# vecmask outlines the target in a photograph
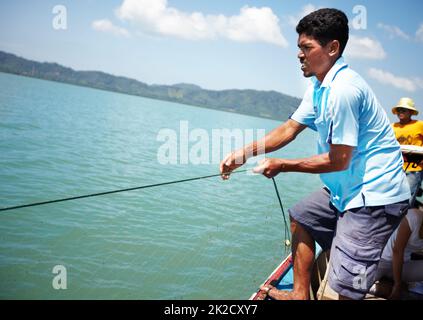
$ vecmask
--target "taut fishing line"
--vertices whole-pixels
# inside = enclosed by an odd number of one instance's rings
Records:
[[[0,208],[0,211],[5,211],[14,210],[22,208],[38,206],[54,203],[75,200],[85,198],[94,197],[117,193],[137,190],[155,187],[174,184],[203,179],[206,179],[219,176],[223,174],[216,174],[210,175],[191,178],[166,182],[135,187],[115,190],[70,197],[62,198],[58,199],[32,203],[19,205],[8,207]],[[285,248],[289,247],[291,243],[289,235],[289,231],[280,195],[274,178],[272,178],[274,186],[279,203],[282,213],[284,223],[285,237]],[[227,174],[232,174],[245,172],[249,171],[246,169],[232,172]]]

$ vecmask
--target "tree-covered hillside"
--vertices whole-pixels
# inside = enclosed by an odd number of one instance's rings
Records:
[[[12,54],[0,51],[0,71],[20,75],[84,86],[111,91],[192,105],[226,111],[279,120],[286,120],[299,105],[300,99],[274,91],[240,90],[224,90],[220,91],[206,90],[196,85],[181,83],[170,86],[164,85],[151,85],[129,78],[111,75],[103,72],[95,71],[77,71],[60,65],[56,63],[42,63],[25,59]]]

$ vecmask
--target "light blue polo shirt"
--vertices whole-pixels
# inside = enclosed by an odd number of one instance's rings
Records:
[[[329,152],[330,144],[341,144],[355,147],[349,167],[343,171],[320,174],[321,179],[331,193],[331,202],[341,212],[357,207],[386,205],[409,199],[410,191],[403,168],[403,162],[399,144],[396,139],[386,113],[381,106],[369,86],[355,71],[351,70],[341,56],[327,74],[321,84],[316,77],[312,77],[312,83],[306,92],[301,104],[290,118],[318,132],[318,154]]]

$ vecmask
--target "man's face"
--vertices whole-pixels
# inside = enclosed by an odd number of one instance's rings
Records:
[[[396,109],[397,115],[400,121],[410,121],[411,119],[411,111],[408,109],[399,107]]]
[[[329,42],[325,47],[321,46],[319,42],[312,37],[305,34],[300,34],[298,40],[298,46],[300,50],[298,54],[299,59],[301,64],[301,70],[303,71],[303,75],[306,77],[316,76],[319,80],[319,81],[323,81],[324,77],[329,70],[332,66],[333,62],[333,54],[329,53],[331,52],[330,46],[331,42]]]

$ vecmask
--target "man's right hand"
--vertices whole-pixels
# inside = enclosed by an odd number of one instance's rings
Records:
[[[221,161],[220,166],[220,172],[223,180],[225,180],[229,179],[230,175],[231,172],[245,163],[247,159],[246,158],[244,149],[240,149],[238,150],[233,152],[229,154]]]

